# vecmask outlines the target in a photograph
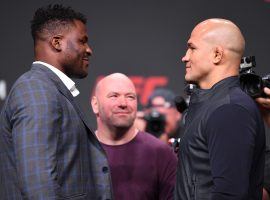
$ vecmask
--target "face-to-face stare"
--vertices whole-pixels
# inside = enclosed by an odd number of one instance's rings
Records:
[[[204,34],[201,29],[202,28],[195,27],[195,28],[192,32],[190,37],[188,41],[188,48],[186,54],[182,59],[182,61],[186,63],[186,69],[185,80],[188,82],[192,83],[196,83],[200,86],[206,82],[209,81],[209,75],[211,71],[212,64],[211,61],[212,51],[213,49],[210,43],[203,39],[203,34]]]
[[[87,76],[88,74],[89,57],[92,53],[92,50],[90,48],[88,44],[88,36],[85,24],[78,20],[74,20],[74,25],[70,27],[68,31],[67,31],[63,34],[62,43],[62,59],[61,64],[64,71],[69,77],[79,78],[83,78]]]
[[[132,82],[128,78],[124,77],[117,78],[109,78],[105,80],[102,80],[96,93],[96,105],[97,103],[96,110],[94,107],[93,109],[98,118],[99,122],[108,126],[119,128],[129,128],[133,126],[137,111],[137,97],[135,92],[135,88]],[[93,107],[93,101],[92,104]]]

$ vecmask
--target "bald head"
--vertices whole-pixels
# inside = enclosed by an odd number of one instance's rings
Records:
[[[98,82],[95,90],[95,94],[92,98],[91,102],[93,110],[97,118],[98,130],[102,130],[105,126],[107,131],[118,130],[128,130],[133,127],[133,126],[137,111],[137,99],[134,85],[130,79],[126,75],[119,73],[115,73],[107,76]]]
[[[222,46],[225,50],[227,50],[231,53],[235,54],[235,56],[242,58],[245,47],[245,41],[243,36],[239,28],[232,22],[228,20],[224,19],[220,19],[216,18],[213,19],[208,19],[200,23],[196,26],[192,32],[192,34],[199,34],[206,41],[214,45],[218,45]]]
[[[212,87],[217,82],[231,76],[237,76],[239,73],[239,67],[244,50],[245,46],[244,38],[239,28],[232,22],[228,20],[222,19],[208,19],[198,24],[193,30],[188,41],[188,47],[187,51],[185,55],[181,60],[186,63],[186,70],[185,79],[187,82],[194,83],[198,85],[204,89],[208,89]]]
[[[101,91],[104,91],[104,89],[108,89],[108,87],[118,88],[120,89],[121,87],[119,86],[127,85],[130,89],[132,91],[135,93],[135,87],[132,81],[125,75],[121,73],[114,73],[105,77],[98,82],[96,86],[94,94],[97,96],[99,95]]]

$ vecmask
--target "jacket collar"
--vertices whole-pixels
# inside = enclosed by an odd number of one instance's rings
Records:
[[[209,89],[198,89],[200,88],[195,89],[191,96],[190,102],[193,103],[198,103],[207,100],[212,96],[217,95],[224,92],[224,90],[226,90],[232,87],[235,87],[240,86],[239,79],[239,77],[237,76],[230,76],[232,77],[228,77],[216,83]]]
[[[93,135],[93,131],[90,128],[86,119],[78,104],[75,102],[74,98],[70,92],[58,76],[48,68],[40,64],[32,64],[32,66],[31,70],[36,70],[40,72],[45,73],[48,78],[54,83],[61,94],[62,94],[68,99],[75,109],[85,125],[92,133]]]
[[[75,82],[65,74],[61,71],[55,67],[47,63],[40,61],[36,61],[32,63],[35,64],[39,64],[45,66],[55,73],[61,80],[72,94],[72,96],[77,97],[75,96],[79,95],[79,92],[75,85]]]

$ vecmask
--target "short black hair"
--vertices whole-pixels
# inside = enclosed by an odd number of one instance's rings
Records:
[[[31,21],[31,33],[34,40],[34,41],[38,38],[42,38],[42,35],[48,33],[53,33],[57,30],[68,27],[72,24],[74,20],[78,20],[85,24],[86,24],[87,20],[85,16],[82,13],[74,11],[71,7],[64,7],[63,5],[59,4],[55,4],[53,5],[51,4],[47,6],[37,9]]]

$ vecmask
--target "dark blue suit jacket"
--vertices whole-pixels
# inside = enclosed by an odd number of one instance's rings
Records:
[[[49,69],[42,65],[34,64],[31,70],[20,77],[13,86],[2,109],[0,120],[0,199],[9,199],[13,200],[26,199],[87,199],[91,200],[100,199],[112,199],[110,174],[105,153],[95,136],[88,127],[83,115],[70,92],[58,77]]]

